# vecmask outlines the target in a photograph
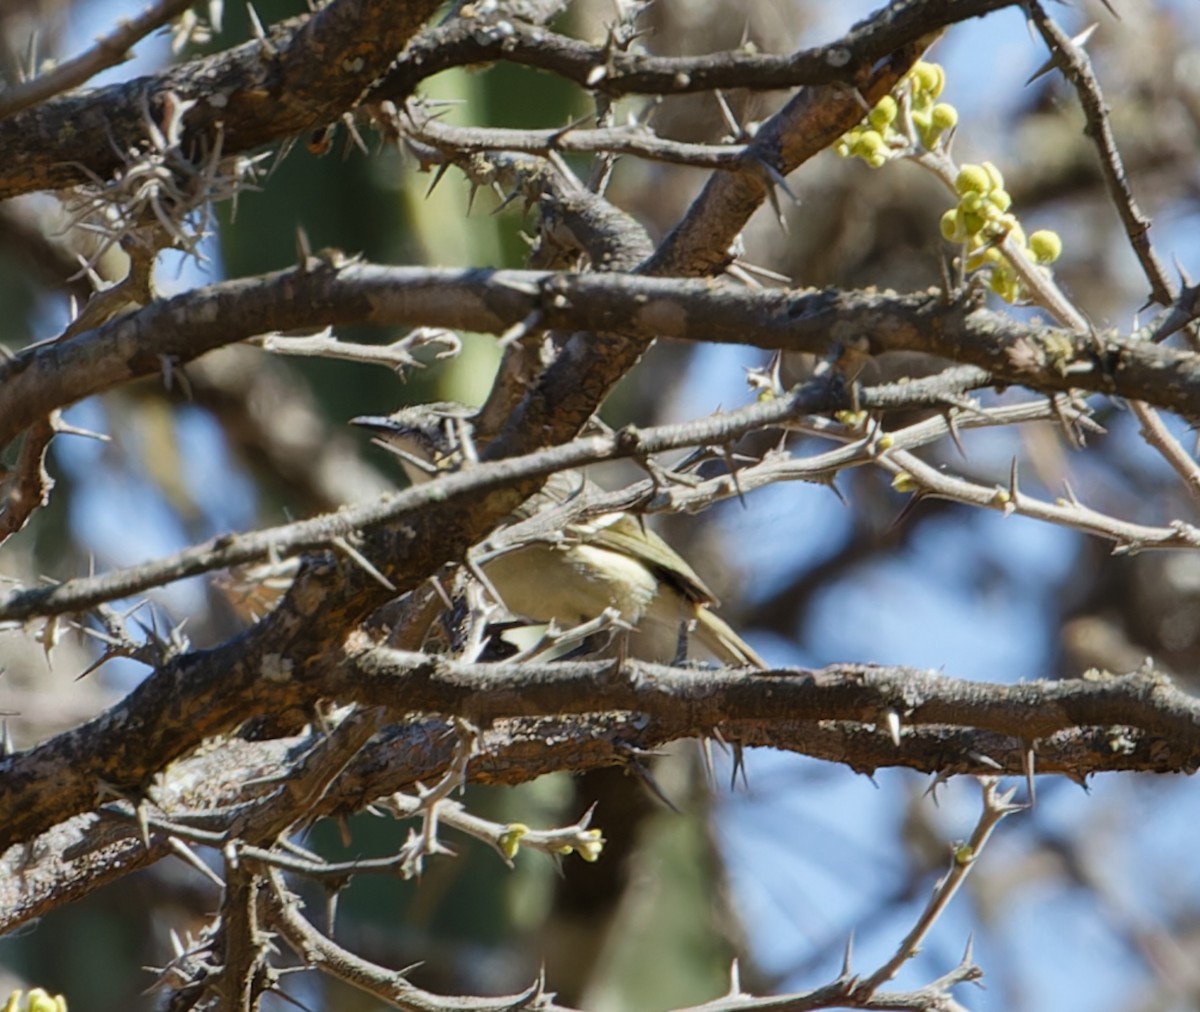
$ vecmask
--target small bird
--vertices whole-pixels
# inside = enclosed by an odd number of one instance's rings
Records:
[[[508,611],[536,623],[552,623],[564,630],[598,618],[611,608],[630,629],[627,646],[629,656],[662,664],[700,655],[728,664],[766,668],[764,661],[712,609],[717,603],[715,596],[683,558],[635,516],[624,512],[612,512],[554,527],[554,537],[537,538],[483,559],[482,572]],[[376,443],[396,454],[411,483],[423,483],[463,466],[473,452],[473,410],[455,403],[441,402],[400,409],[390,416],[359,416],[350,422],[374,433]],[[598,493],[598,488],[577,470],[553,473],[542,490],[519,507],[513,518],[515,522]]]

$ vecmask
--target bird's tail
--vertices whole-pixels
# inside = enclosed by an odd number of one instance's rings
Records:
[[[697,609],[696,624],[693,635],[706,650],[722,663],[754,667],[765,669],[769,666],[723,619],[707,608],[701,607]]]

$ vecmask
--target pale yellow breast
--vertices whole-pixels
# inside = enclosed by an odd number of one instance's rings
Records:
[[[657,581],[647,568],[627,555],[586,544],[575,544],[560,548],[534,544],[501,555],[484,565],[484,571],[509,610],[519,615],[541,622],[555,621],[562,629],[596,618],[607,608],[616,608],[624,621],[637,626],[655,596]]]

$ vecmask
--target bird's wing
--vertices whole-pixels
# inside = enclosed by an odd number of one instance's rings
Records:
[[[716,596],[680,554],[651,529],[645,526],[641,518],[630,513],[610,513],[571,524],[570,533],[576,533],[589,543],[637,558],[659,578],[678,588],[685,596],[696,603],[715,607],[719,603]]]

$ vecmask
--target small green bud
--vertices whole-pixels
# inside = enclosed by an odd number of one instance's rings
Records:
[[[899,472],[893,478],[891,484],[892,488],[898,492],[907,494],[919,491],[919,485],[910,473],[906,472]]]
[[[871,126],[882,132],[895,121],[898,113],[898,106],[896,100],[890,95],[885,95],[869,113],[867,119]]]
[[[1009,304],[1017,302],[1021,296],[1021,287],[1018,279],[1007,262],[1002,262],[993,270],[989,285],[992,291]]]
[[[890,154],[890,150],[882,135],[877,130],[867,129],[861,131],[853,146],[853,153],[864,160],[873,168],[879,168],[888,161]]]
[[[937,98],[944,87],[945,81],[945,72],[939,64],[923,61],[919,61],[914,67],[912,73],[913,79],[917,87],[928,94],[933,98]]]
[[[590,863],[597,861],[601,854],[605,841],[599,829],[589,829],[580,834],[581,839],[578,845],[578,852],[581,858]]]
[[[933,86],[927,89],[931,97],[935,99],[939,97],[943,91],[946,81],[946,75],[944,69],[940,64],[934,63],[932,65],[935,77],[935,81]]]
[[[931,111],[931,123],[939,132],[944,131],[956,126],[958,119],[957,109],[953,105],[946,103],[937,103]]]
[[[943,238],[950,242],[960,242],[965,239],[966,233],[962,226],[959,208],[952,208],[944,213],[940,221],[940,228]]]
[[[990,180],[990,185],[988,189],[1004,189],[1004,180],[1000,171],[994,164],[989,161],[985,161],[982,165]]]
[[[958,207],[966,214],[980,213],[983,209],[986,198],[981,192],[975,191],[969,191],[962,196]]]
[[[1001,212],[1007,212],[1011,204],[1011,196],[1007,191],[1001,188],[997,188],[988,193],[987,200]]]
[[[1055,262],[1062,254],[1062,241],[1058,234],[1051,230],[1038,230],[1029,237],[1029,248],[1035,260],[1041,264],[1047,264]]]
[[[967,236],[973,236],[978,234],[984,227],[987,223],[987,219],[984,214],[977,212],[961,212],[964,231]]]
[[[505,857],[511,860],[515,857],[519,850],[520,840],[530,832],[529,828],[526,824],[518,823],[512,823],[507,826],[499,841],[500,848]]]
[[[965,164],[960,169],[955,181],[955,190],[961,196],[971,193],[985,194],[992,188],[989,174],[981,165]]]
[[[854,144],[855,153],[861,157],[866,158],[878,153],[886,152],[887,146],[883,137],[877,130],[867,129],[860,133]]]
[[[1000,265],[1004,260],[1003,255],[997,247],[990,245],[981,249],[967,260],[966,266],[968,270],[977,270],[984,267],[994,267]]]

